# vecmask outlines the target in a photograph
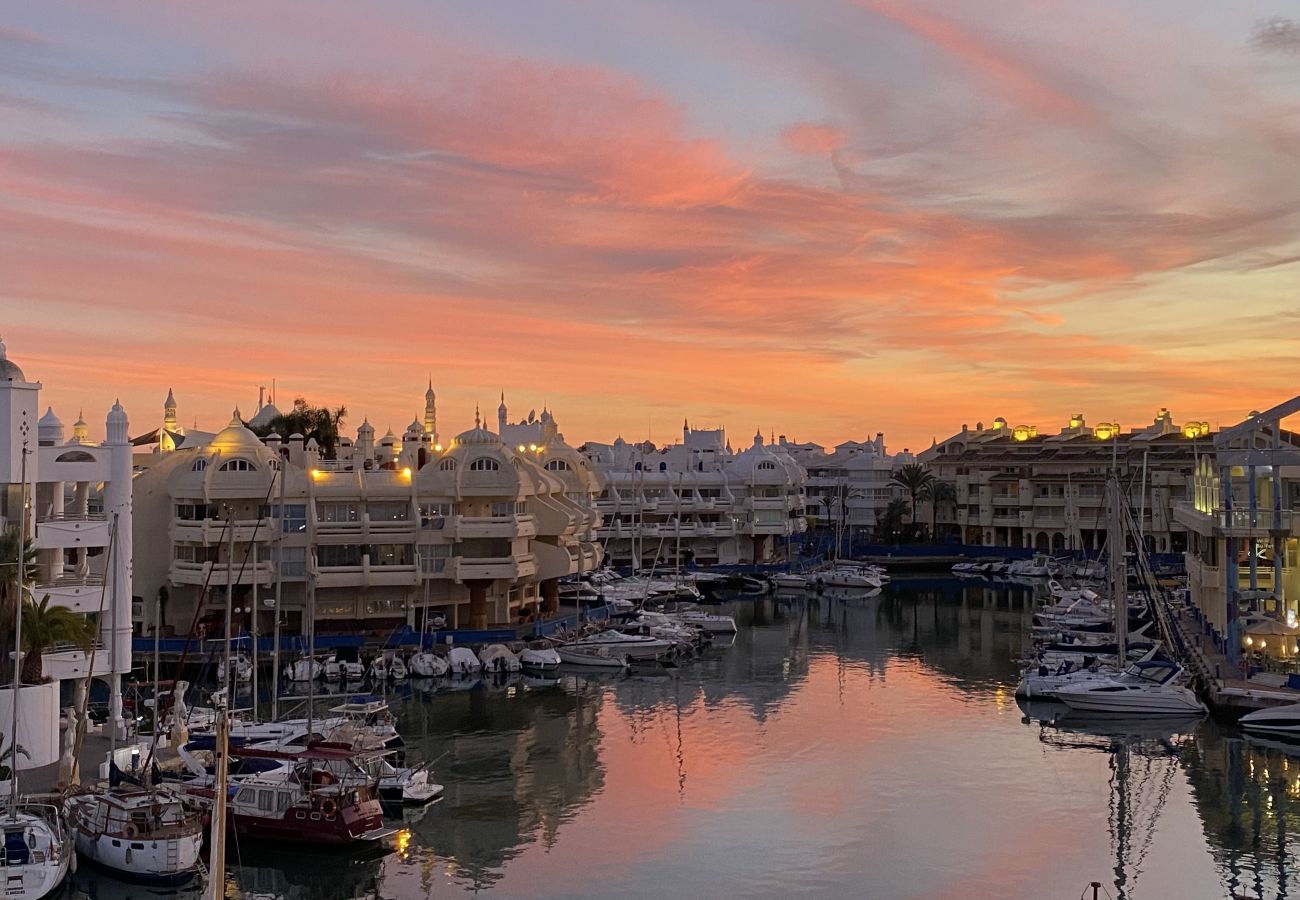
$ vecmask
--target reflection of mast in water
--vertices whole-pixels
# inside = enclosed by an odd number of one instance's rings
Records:
[[[1190,733],[1199,719],[1152,722],[1094,719],[1067,715],[1041,723],[1040,739],[1044,744],[1066,750],[1092,750],[1109,753],[1110,788],[1108,828],[1115,861],[1113,869],[1117,900],[1131,898],[1154,837],[1156,825],[1167,802],[1178,767],[1179,749],[1172,739],[1175,734]]]

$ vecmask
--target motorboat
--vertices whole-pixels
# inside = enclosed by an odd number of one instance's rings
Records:
[[[382,654],[374,657],[370,665],[368,675],[371,680],[377,682],[386,682],[388,678],[388,665],[386,660]]]
[[[179,884],[189,880],[200,871],[204,824],[202,814],[196,806],[166,789],[151,789],[135,786],[119,786],[104,791],[75,794],[66,801],[65,812],[80,856],[127,880],[159,884]]]
[[[346,680],[355,682],[363,679],[365,675],[365,666],[358,660],[344,660],[342,663],[343,674]]]
[[[1241,717],[1238,723],[1242,729],[1248,732],[1300,738],[1300,703],[1294,703],[1252,711]]]
[[[1205,708],[1192,690],[1177,683],[1184,670],[1179,664],[1163,660],[1147,660],[1133,663],[1120,674],[1105,679],[1064,686],[1057,690],[1056,698],[1071,708],[1094,712],[1175,715],[1204,712]]]
[[[54,805],[21,799],[12,812],[0,812],[0,826],[3,830],[3,850],[0,854],[0,875],[4,880],[4,897],[19,900],[39,900],[56,892],[64,882],[74,857],[74,841],[58,809]]]
[[[324,676],[327,682],[337,682],[341,680],[343,675],[343,666],[335,656],[329,656],[324,663]]]
[[[1057,690],[1071,684],[1079,684],[1113,677],[1119,672],[1111,667],[1085,667],[1076,665],[1073,660],[1066,660],[1054,668],[1044,664],[1032,665],[1024,668],[1016,690],[1016,696],[1028,699],[1049,699],[1055,697]]]
[[[446,659],[428,651],[422,651],[414,654],[410,657],[408,667],[412,676],[424,678],[434,678],[444,676],[449,670],[449,665]]]
[[[960,562],[951,567],[952,574],[959,576],[979,576],[983,574],[983,563],[977,562]]]
[[[389,674],[392,679],[396,681],[405,680],[408,675],[408,667],[399,654],[395,654],[392,658],[389,665]]]
[[[448,654],[448,661],[450,672],[454,675],[462,676],[478,673],[482,666],[481,661],[468,647],[453,647]]]
[[[558,648],[562,659],[567,662],[564,651],[566,647],[573,653],[586,653],[596,650],[605,650],[615,655],[640,658],[664,655],[673,650],[674,644],[666,640],[648,635],[625,634],[616,630],[610,629],[592,635],[581,637]]]
[[[399,748],[405,745],[396,728],[394,719],[387,701],[373,695],[357,695],[328,710],[343,721],[326,735],[330,741],[343,741],[355,746],[371,746],[375,743],[389,749]],[[376,742],[363,744],[361,737],[372,737]]]
[[[1035,554],[1032,558],[1015,560],[1008,565],[1007,574],[1012,577],[1031,578],[1043,578],[1050,577],[1055,566],[1054,560],[1046,554]]]
[[[686,610],[675,614],[683,623],[700,629],[708,633],[737,633],[737,628],[734,617],[724,615],[712,614],[697,610]]]
[[[559,654],[552,646],[528,646],[519,652],[520,664],[527,670],[548,670],[556,668],[561,662]]]
[[[316,680],[323,675],[324,667],[320,660],[305,656],[294,661],[285,668],[285,676],[289,681],[298,682],[308,682]]]
[[[809,578],[806,574],[792,573],[783,573],[772,576],[772,581],[776,588],[780,589],[795,590],[806,589],[809,585]]]
[[[591,668],[622,670],[628,668],[628,658],[603,647],[592,647],[581,649],[575,649],[573,645],[563,645],[557,648],[557,652],[562,662],[567,665]]]
[[[502,644],[491,644],[484,648],[478,656],[485,672],[516,672],[521,671],[522,665],[519,657]]]
[[[840,564],[831,569],[816,573],[813,580],[813,584],[818,587],[851,588],[867,590],[881,588],[883,584],[879,573],[869,567]]]

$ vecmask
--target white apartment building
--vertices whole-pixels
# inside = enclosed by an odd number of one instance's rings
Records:
[[[50,683],[21,689],[18,742],[32,755],[22,766],[26,768],[57,762],[59,681],[85,678],[88,670],[110,687],[110,727],[125,735],[120,676],[131,671],[132,559],[132,471],[127,414],[116,402],[106,416],[106,441],[92,441],[87,424],[79,417],[70,440],[52,407],[38,419],[40,382],[29,380],[0,344],[0,479],[0,526],[10,528],[25,522],[27,546],[36,548],[37,577],[31,596],[91,617],[99,626],[99,637],[90,653],[74,647],[55,647],[44,653],[43,670]],[[6,690],[0,708],[1,729],[6,730],[12,708],[12,690]]]
[[[1186,558],[1190,599],[1234,659],[1241,651],[1240,617],[1251,608],[1285,619],[1300,611],[1300,435],[1282,428],[1282,419],[1300,413],[1300,396],[1217,433],[1210,447],[1197,458],[1193,494],[1175,505],[1174,516],[1191,533]]]
[[[1151,552],[1182,552],[1187,546],[1187,526],[1174,518],[1175,505],[1190,498],[1197,456],[1211,451],[1213,436],[1206,421],[1192,421],[1176,426],[1168,409],[1159,410],[1150,425],[1128,430],[1111,421],[1088,427],[1082,414],[1074,416],[1056,433],[1041,433],[1035,425],[1011,425],[999,416],[987,429],[979,422],[973,430],[963,425],[961,431],[919,455],[936,478],[955,486],[956,502],[936,510],[939,525],[956,531],[965,544],[1027,548],[1053,552],[1100,550],[1106,537],[1105,483],[1108,470],[1117,468],[1131,506],[1140,517],[1144,541]]]
[[[870,540],[877,526],[879,516],[892,499],[905,496],[903,489],[890,481],[898,467],[917,461],[907,449],[892,456],[888,454],[883,433],[878,432],[873,440],[842,442],[829,452],[820,444],[788,442],[783,434],[778,445],[805,469],[808,513],[820,526],[840,532],[847,543]]]
[[[642,570],[658,565],[717,565],[768,563],[785,560],[790,536],[805,531],[805,471],[783,448],[765,443],[761,433],[755,434],[751,447],[734,454],[722,429],[693,429],[686,423],[681,443],[659,448],[649,442],[630,444],[620,437],[611,444],[586,443],[579,448],[605,482],[596,505],[601,518],[598,534],[611,564]]]
[[[334,459],[324,459],[315,441],[298,436],[257,438],[236,412],[227,427],[206,441],[185,440],[178,448],[159,454],[137,479],[137,579],[149,619],[160,590],[167,599],[163,625],[185,635],[199,603],[206,598],[200,618],[214,624],[223,614],[227,582],[233,583],[239,627],[269,635],[278,604],[285,633],[302,633],[306,608],[314,609],[318,630],[383,631],[442,615],[450,627],[483,628],[558,608],[558,579],[598,567],[603,555],[595,542],[597,475],[583,456],[564,443],[549,412],[529,433],[530,441],[504,442],[476,417],[475,426],[443,444],[438,434],[436,398],[430,385],[424,411],[398,438],[391,429],[378,441],[368,420],[357,429],[355,441],[342,437]]]

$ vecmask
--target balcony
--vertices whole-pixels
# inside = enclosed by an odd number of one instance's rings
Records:
[[[279,527],[279,519],[232,520],[229,531],[225,520],[213,519],[181,519],[173,518],[169,527],[169,537],[174,542],[194,543],[209,546],[227,543],[233,538],[236,543],[248,543],[254,541],[274,541]]]
[[[98,613],[101,607],[101,602],[111,602],[111,598],[105,598],[105,579],[99,575],[59,577],[53,581],[36,584],[32,592],[38,601],[48,596],[51,605],[62,607],[81,614]]]
[[[200,562],[190,562],[182,560],[173,560],[169,570],[169,579],[174,584],[202,585],[206,584],[210,587],[225,586],[232,582],[237,585],[269,585],[275,582],[275,569],[271,562],[249,563],[243,565],[235,564],[232,572],[226,563]]]
[[[457,581],[507,579],[511,580],[530,577],[536,574],[537,570],[536,558],[531,554],[525,556],[490,558],[474,558],[462,557],[455,560],[453,571]]]
[[[1211,533],[1226,537],[1269,537],[1275,532],[1283,532],[1293,536],[1297,534],[1295,527],[1296,522],[1293,510],[1285,509],[1275,512],[1272,508],[1258,510],[1253,514],[1246,509],[1225,510],[1219,507],[1209,512],[1198,510],[1192,502],[1184,501],[1176,504],[1174,510],[1175,521],[1200,534],[1207,535]]]
[[[60,549],[108,546],[110,537],[110,527],[105,516],[101,514],[66,514],[62,513],[38,517],[35,543],[36,549]]]
[[[113,668],[111,654],[104,646],[101,640],[96,639],[92,644],[90,652],[71,644],[58,644],[46,650],[43,655],[43,671],[46,676],[54,680],[66,680],[85,677],[87,670],[91,668],[93,654],[93,670],[90,674],[97,676],[110,674]],[[129,670],[129,660],[125,664]]]
[[[413,586],[420,582],[420,573],[416,565],[372,565],[368,556],[362,556],[362,565],[318,567],[315,571],[315,582],[318,587],[338,587]]]
[[[505,516],[471,517],[467,516],[457,517],[450,527],[450,535],[456,539],[494,538],[509,539],[533,537],[538,533],[534,517],[530,515],[519,516],[509,515]]]

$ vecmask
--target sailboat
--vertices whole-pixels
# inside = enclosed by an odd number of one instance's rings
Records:
[[[178,884],[187,881],[199,872],[203,830],[202,813],[181,798],[164,789],[135,786],[111,786],[107,791],[72,795],[65,806],[69,826],[74,836],[77,851],[81,856],[126,880],[151,883]]]
[[[14,652],[11,706],[13,711],[7,743],[10,755],[11,779],[7,809],[0,818],[0,827],[3,831],[3,843],[0,847],[0,874],[5,900],[39,900],[54,893],[64,881],[74,858],[73,842],[57,807],[51,803],[20,797],[18,784],[19,752],[18,734],[21,652]],[[23,489],[17,558],[20,602],[15,607],[15,648],[22,648],[22,594],[29,593],[25,565],[27,519],[26,472],[27,443],[25,439],[22,450],[21,483]]]

